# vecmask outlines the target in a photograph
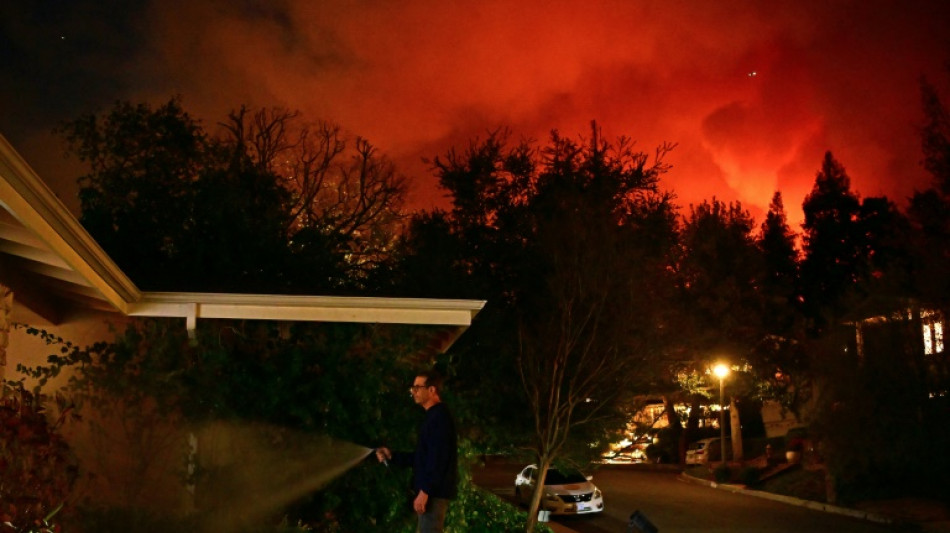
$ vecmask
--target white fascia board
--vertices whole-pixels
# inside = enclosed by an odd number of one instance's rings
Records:
[[[127,313],[129,303],[141,298],[141,292],[107,255],[60,200],[19,155],[4,137],[0,136],[0,205],[32,232],[107,301],[122,313]]]
[[[145,292],[141,300],[130,305],[128,314],[134,316],[206,318],[369,323],[469,326],[473,318],[485,306],[485,301],[475,300],[304,296],[198,293]]]

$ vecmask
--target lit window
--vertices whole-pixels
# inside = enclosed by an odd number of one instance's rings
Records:
[[[923,332],[924,353],[928,355],[938,354],[944,352],[943,327],[943,321],[941,316],[937,313],[930,312],[923,315],[922,334]]]
[[[933,332],[935,352],[940,353],[944,351],[943,332],[943,325],[942,321],[938,321],[933,323]]]
[[[923,333],[924,353],[929,355],[934,353],[933,348],[933,341],[931,335],[931,328],[929,324],[923,324]]]

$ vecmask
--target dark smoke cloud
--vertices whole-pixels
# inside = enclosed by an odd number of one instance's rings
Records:
[[[950,47],[948,4],[928,1],[732,1],[464,2],[177,0],[102,3],[88,0],[73,3],[68,14],[38,16],[39,9],[3,7],[1,30],[20,61],[6,64],[0,129],[60,191],[69,191],[57,148],[46,133],[52,122],[123,99],[161,101],[180,93],[189,109],[212,125],[238,104],[300,108],[308,117],[333,120],[374,142],[415,178],[415,204],[426,208],[440,202],[434,179],[421,162],[497,127],[508,126],[518,135],[543,140],[554,127],[564,134],[587,135],[590,120],[597,120],[607,135],[629,135],[648,153],[665,140],[680,143],[667,160],[675,166],[664,182],[685,205],[713,197],[740,201],[760,217],[775,189],[781,189],[794,222],[825,151],[830,149],[849,171],[855,189],[865,195],[886,194],[898,202],[926,184],[915,127],[922,119],[917,88],[921,75],[944,84]]]

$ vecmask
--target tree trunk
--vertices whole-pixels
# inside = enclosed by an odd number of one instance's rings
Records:
[[[693,394],[690,398],[690,409],[685,429],[682,434],[679,440],[679,464],[685,464],[686,451],[690,442],[695,441],[695,436],[699,426],[699,419],[701,404],[703,397],[697,394]]]
[[[539,465],[534,489],[530,503],[528,507],[528,512],[525,532],[529,533],[533,532],[537,523],[541,499],[544,493],[543,487],[547,472],[551,463],[551,458],[544,458],[539,461]]]
[[[731,439],[733,450],[733,461],[742,461],[743,457],[743,447],[741,431],[740,413],[734,396],[730,400]]]
[[[679,416],[675,409],[675,404],[672,398],[668,396],[663,396],[664,407],[669,427],[671,440],[677,445],[678,450],[682,434],[682,424]],[[670,460],[680,463],[681,459],[680,454],[685,459],[685,451],[677,453],[677,457],[671,457]]]

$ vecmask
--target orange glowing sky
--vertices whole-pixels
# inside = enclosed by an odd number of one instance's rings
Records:
[[[543,140],[554,127],[565,135],[587,135],[590,120],[597,120],[608,136],[627,135],[650,154],[664,140],[679,143],[667,160],[674,168],[661,181],[684,206],[711,198],[741,201],[760,222],[774,190],[781,190],[794,228],[799,228],[801,200],[811,187],[825,150],[831,150],[851,175],[853,188],[864,196],[885,194],[902,206],[907,195],[930,184],[919,163],[920,76],[946,88],[950,43],[950,3],[939,1],[830,0],[826,1],[499,1],[132,0],[125,2],[76,1],[68,8],[51,1],[44,7],[0,6],[0,130],[73,208],[74,178],[48,131],[57,121],[105,108],[118,99],[159,102],[180,93],[187,109],[210,125],[241,104],[297,108],[313,119],[327,119],[371,140],[413,178],[413,206],[445,206],[433,175],[422,162],[503,125],[516,135]]]

